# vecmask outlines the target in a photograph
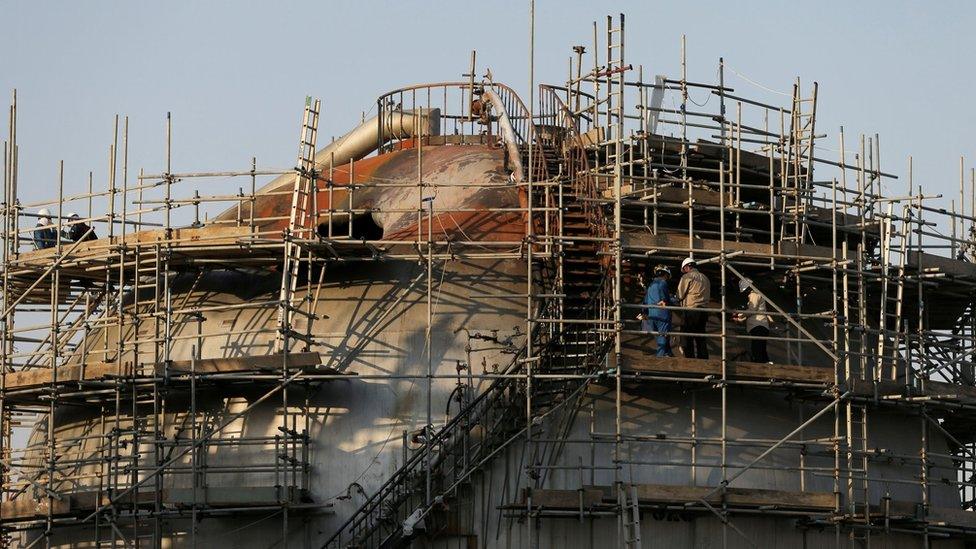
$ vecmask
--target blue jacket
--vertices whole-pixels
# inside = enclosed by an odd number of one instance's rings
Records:
[[[58,239],[58,234],[56,229],[52,228],[38,228],[33,231],[33,237],[35,249],[43,249],[55,247]]]
[[[651,319],[671,322],[671,311],[655,306],[660,302],[664,302],[668,305],[675,305],[676,301],[670,292],[667,280],[660,278],[654,278],[647,288],[644,299],[644,305],[648,305],[647,310],[647,317]]]

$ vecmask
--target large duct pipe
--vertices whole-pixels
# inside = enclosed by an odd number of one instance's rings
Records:
[[[319,170],[326,170],[334,165],[338,166],[353,160],[358,160],[375,151],[380,144],[394,139],[440,135],[440,109],[416,109],[414,110],[396,110],[385,113],[381,125],[379,116],[374,116],[316,153],[316,164]]]
[[[523,179],[523,169],[516,135],[503,102],[499,96],[491,89],[485,89],[484,94],[498,114],[499,131],[512,163],[514,180],[520,183]]]
[[[315,153],[316,167],[320,173],[337,166],[363,158],[374,151],[381,145],[393,139],[399,139],[417,136],[435,136],[440,134],[440,109],[430,109],[422,108],[411,110],[396,110],[385,113],[381,125],[379,116],[372,117],[338,139]],[[295,178],[294,174],[283,174],[262,187],[258,192],[274,190],[286,183],[293,183]]]

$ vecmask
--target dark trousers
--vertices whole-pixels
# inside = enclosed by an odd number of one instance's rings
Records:
[[[763,339],[751,339],[751,358],[753,362],[762,363],[770,362],[767,351],[767,336],[770,334],[768,328],[761,326],[754,326],[749,332],[750,336],[762,338]]]
[[[682,347],[685,357],[690,358],[708,359],[707,338],[700,335],[685,335]],[[708,313],[704,311],[686,310],[684,313],[684,320],[682,331],[690,333],[701,334],[705,334],[708,317]]]

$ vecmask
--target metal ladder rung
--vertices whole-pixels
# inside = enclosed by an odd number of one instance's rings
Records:
[[[307,98],[301,128],[299,144],[298,175],[295,180],[292,196],[292,203],[287,231],[288,235],[312,232],[315,228],[306,226],[313,218],[309,211],[310,203],[309,197],[313,195],[312,186],[314,178],[319,102]],[[291,328],[290,318],[293,313],[305,314],[294,307],[291,302],[298,283],[298,277],[303,249],[288,237],[285,244],[278,312],[278,334],[275,345],[277,351],[287,351],[287,338],[296,339],[311,343],[306,336],[294,332]],[[315,318],[309,317],[309,322]]]

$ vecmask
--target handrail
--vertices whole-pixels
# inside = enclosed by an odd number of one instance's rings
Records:
[[[558,87],[542,84],[540,88],[540,103],[543,108],[543,117],[551,117],[552,125],[564,131],[564,142],[561,147],[565,163],[570,171],[569,176],[573,178],[573,188],[577,195],[591,199],[599,198],[595,179],[590,172],[589,165],[576,117],[571,113],[557,93]],[[595,202],[584,200],[581,205],[588,221],[599,237],[607,236],[606,220],[600,205]],[[547,112],[546,107],[552,112]]]
[[[519,381],[510,377],[522,368],[526,347],[524,345],[513,357],[511,362],[502,370],[503,377],[495,379],[486,390],[481,393],[470,403],[432,435],[429,442],[423,448],[433,448],[450,439],[455,431],[462,425],[476,424],[488,412],[493,408],[489,405],[505,398],[507,389]],[[426,461],[427,455],[426,451],[417,451],[371,496],[361,506],[329,539],[322,547],[328,547],[341,540],[343,533],[352,532],[376,510],[388,496],[394,492],[398,485],[407,481],[409,476]]]

